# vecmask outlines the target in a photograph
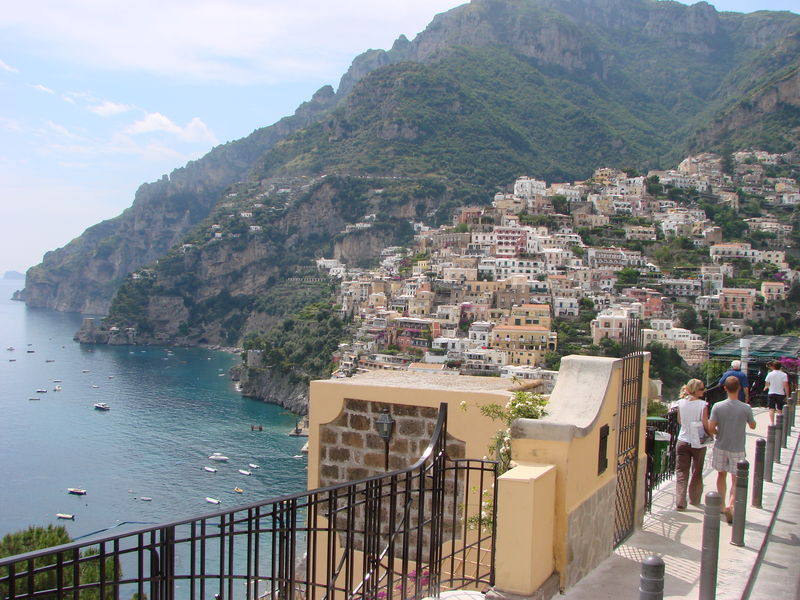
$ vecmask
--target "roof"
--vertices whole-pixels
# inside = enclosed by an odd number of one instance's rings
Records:
[[[750,341],[749,356],[751,360],[764,359],[777,359],[783,357],[800,357],[800,337],[790,336],[749,335],[742,338]],[[715,358],[741,358],[741,347],[738,339],[722,345],[710,351],[710,357]]]

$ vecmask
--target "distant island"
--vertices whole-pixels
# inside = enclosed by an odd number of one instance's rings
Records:
[[[6,271],[3,276],[3,280],[8,280],[21,281],[25,279],[25,274],[17,271]]]

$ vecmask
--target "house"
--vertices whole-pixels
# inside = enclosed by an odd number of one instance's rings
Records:
[[[720,310],[720,316],[737,317],[748,319],[752,318],[756,295],[756,290],[744,288],[723,288],[719,294]]]
[[[538,365],[542,363],[546,352],[557,350],[557,334],[544,327],[529,325],[498,325],[493,329],[491,337],[493,349],[506,353],[507,357],[507,364],[516,365]]]

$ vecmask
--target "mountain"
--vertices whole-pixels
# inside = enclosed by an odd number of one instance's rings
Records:
[[[3,276],[3,280],[12,280],[19,281],[25,279],[25,275],[17,271],[6,271]]]
[[[366,262],[376,248],[405,238],[409,217],[442,223],[456,204],[487,201],[496,190],[523,173],[552,180],[584,178],[599,164],[646,167],[667,167],[689,151],[729,149],[752,144],[779,152],[797,146],[800,124],[800,17],[791,13],[719,13],[704,1],[691,6],[664,0],[475,0],[438,16],[412,42],[401,36],[389,51],[371,50],[356,58],[336,90],[325,86],[291,117],[215,149],[204,157],[138,190],[133,205],[120,216],[93,227],[28,271],[24,298],[30,305],[110,315],[117,325],[138,325],[144,340],[179,340],[191,343],[228,343],[276,322],[254,309],[277,283],[304,273],[313,257],[332,254]],[[346,233],[347,226],[371,215],[371,228]],[[125,277],[147,264],[148,274],[132,281]],[[111,301],[122,284],[122,295]]]

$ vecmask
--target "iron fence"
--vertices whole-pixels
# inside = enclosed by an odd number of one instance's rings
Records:
[[[0,559],[0,598],[39,600],[328,600],[416,600],[448,589],[481,588],[494,584],[494,521],[496,462],[481,460],[450,460],[446,453],[446,405],[442,405],[433,438],[420,459],[407,469],[184,520],[93,540],[83,541]]]
[[[647,472],[645,488],[645,496],[646,510],[650,512],[652,505],[652,498],[654,489],[674,476],[676,467],[676,450],[677,436],[679,432],[679,426],[676,408],[669,411],[664,419],[648,419],[646,435]],[[655,435],[656,431],[666,433],[670,436],[666,448],[666,457],[662,462],[660,453],[656,454],[656,446]],[[656,460],[661,461],[660,464],[656,464]]]

